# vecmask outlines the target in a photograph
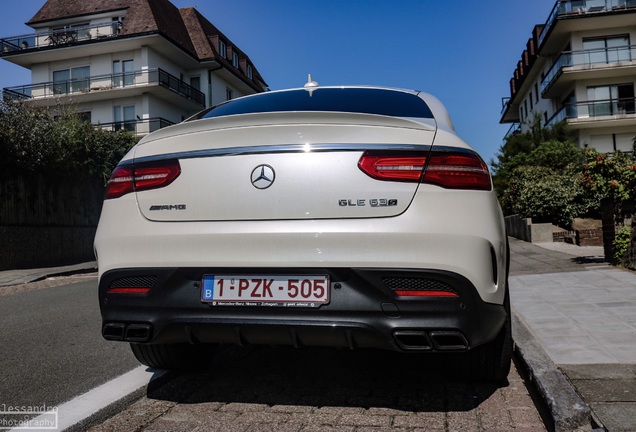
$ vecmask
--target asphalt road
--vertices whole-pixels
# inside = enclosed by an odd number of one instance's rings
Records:
[[[107,342],[103,339],[100,332],[101,322],[97,298],[97,283],[95,278],[87,282],[79,282],[0,297],[0,406],[56,406],[139,366],[127,344]]]

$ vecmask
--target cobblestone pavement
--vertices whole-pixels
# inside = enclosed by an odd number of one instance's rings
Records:
[[[257,347],[232,347],[225,349],[214,358],[205,372],[178,375],[156,390],[150,385],[145,396],[122,412],[89,430],[93,432],[118,431],[231,431],[244,432],[267,431],[286,432],[335,431],[349,432],[386,431],[539,431],[546,430],[523,379],[514,364],[506,384],[501,386],[453,381],[453,370],[443,358],[367,350],[353,351]]]

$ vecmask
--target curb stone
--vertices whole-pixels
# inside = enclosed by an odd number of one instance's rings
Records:
[[[595,430],[592,426],[592,413],[590,407],[585,403],[562,373],[558,369],[542,347],[538,343],[513,306],[512,311],[512,321],[513,339],[516,345],[516,350],[519,354],[528,371],[529,375],[547,406],[554,422],[554,431],[559,432],[586,431]]]

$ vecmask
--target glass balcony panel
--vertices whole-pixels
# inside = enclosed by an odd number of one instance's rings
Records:
[[[193,101],[200,105],[205,107],[205,95],[188,84],[160,69],[138,71],[126,74],[118,74],[94,76],[88,76],[89,72],[87,67],[53,72],[53,82],[5,88],[4,92],[12,92],[25,98],[41,98],[72,93],[108,90],[114,87],[121,87],[125,85],[133,85],[137,86],[157,84],[170,90],[189,100]]]
[[[121,23],[112,23],[109,21],[92,25],[83,25],[66,27],[55,29],[51,31],[38,32],[34,34],[15,36],[0,39],[0,55],[26,49],[42,48],[59,45],[65,45],[77,42],[92,40],[99,40],[104,38],[115,37],[119,35],[121,27]]]

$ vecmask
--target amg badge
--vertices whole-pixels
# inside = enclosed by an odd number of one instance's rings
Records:
[[[186,210],[186,205],[184,204],[178,204],[176,205],[152,205],[149,209],[149,211],[159,211],[166,210],[170,211],[175,210]]]

